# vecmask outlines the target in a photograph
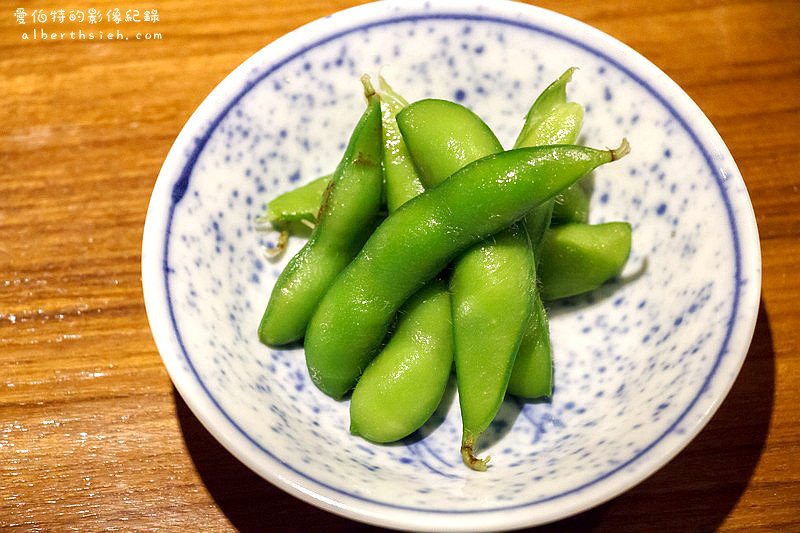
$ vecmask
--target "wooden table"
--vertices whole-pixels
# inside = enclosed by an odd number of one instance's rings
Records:
[[[152,341],[143,306],[140,277],[140,244],[148,199],[160,166],[180,128],[203,98],[228,72],[265,44],[308,21],[358,3],[353,0],[190,2],[174,0],[124,6],[107,0],[59,4],[43,2],[4,2],[0,14],[0,447],[0,525],[42,530],[154,529],[195,530],[294,528],[356,529],[361,526],[302,503],[257,477],[228,454],[197,421],[173,388]],[[737,160],[752,197],[761,235],[764,266],[762,304],[750,353],[730,395],[706,429],[673,462],[633,490],[607,504],[548,528],[554,531],[594,529],[616,531],[800,530],[800,238],[800,3],[793,1],[696,0],[547,2],[541,4],[580,19],[622,40],[657,64],[690,94],[715,124]],[[29,16],[34,9],[158,9],[159,21],[128,26],[162,34],[162,40],[118,41],[22,40],[21,33],[37,27],[17,24],[13,13],[21,3]],[[88,23],[66,21],[62,28],[90,30]],[[115,23],[99,23],[97,27],[115,32]],[[65,31],[48,22],[48,31]]]

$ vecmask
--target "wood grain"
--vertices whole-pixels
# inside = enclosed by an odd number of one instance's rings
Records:
[[[0,295],[0,526],[34,530],[165,529],[169,530],[368,529],[302,503],[261,480],[232,458],[202,427],[172,388],[149,333],[141,294],[140,243],[149,195],[162,161],[180,128],[203,98],[232,69],[264,45],[297,26],[356,3],[352,1],[162,1],[124,6],[106,0],[59,4],[0,1]],[[539,4],[585,21],[630,45],[657,64],[690,94],[719,130],[737,160],[751,194],[761,234],[764,265],[762,305],[750,354],[728,399],[700,436],[668,466],[628,493],[596,509],[543,529],[547,531],[796,531],[800,530],[800,287],[800,35],[800,2],[788,1],[548,1]],[[23,41],[12,12],[21,5],[27,9],[158,8],[162,41],[111,42]]]

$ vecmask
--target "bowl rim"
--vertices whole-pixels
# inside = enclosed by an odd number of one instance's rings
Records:
[[[197,418],[233,455],[265,479],[302,500],[342,516],[378,525],[421,530],[469,530],[479,528],[512,528],[545,523],[570,516],[610,500],[650,476],[680,452],[705,426],[729,392],[747,353],[755,327],[759,304],[761,277],[760,245],[754,212],[742,178],[727,147],[702,111],[681,88],[656,66],[629,47],[597,29],[566,16],[545,9],[506,0],[428,1],[387,0],[353,7],[306,24],[265,46],[230,73],[206,98],[187,121],[167,155],[156,182],[147,211],[142,244],[142,282],[147,315],[155,342],[173,383]],[[734,296],[727,332],[716,361],[697,394],[673,424],[647,446],[627,460],[589,482],[554,496],[513,506],[462,511],[410,508],[357,496],[317,480],[287,464],[248,435],[222,407],[202,382],[182,342],[170,300],[168,251],[170,231],[175,207],[186,191],[197,158],[216,127],[243,96],[274,71],[310,49],[362,29],[406,21],[440,19],[501,23],[542,33],[569,42],[609,62],[643,87],[673,115],[698,147],[715,178],[728,215],[736,261]],[[716,397],[692,426],[658,458],[631,472],[625,469],[662,442],[695,407],[713,379],[724,379]],[[734,348],[727,346],[736,325],[744,339]],[[723,358],[727,356],[732,373],[722,376],[716,372]],[[747,287],[743,294],[742,259],[748,260]],[[614,484],[603,484],[600,491],[584,490],[613,477]],[[741,186],[741,191],[726,191],[726,182]],[[738,204],[738,213],[734,213],[730,194]],[[742,243],[747,244],[748,256],[742,255]]]

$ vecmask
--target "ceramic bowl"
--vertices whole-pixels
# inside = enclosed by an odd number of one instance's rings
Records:
[[[663,72],[627,46],[578,21],[532,6],[502,1],[404,1],[369,3],[308,24],[273,42],[233,71],[204,101],[183,128],[164,163],[153,192],[145,227],[142,258],[145,301],[153,334],[171,378],[193,412],[228,450],[265,479],[307,502],[353,519],[392,527],[426,530],[502,529],[545,523],[588,509],[633,487],[671,459],[700,431],[724,399],[745,357],[755,324],[760,292],[760,250],[754,215],[742,177],[721,138],[694,102]],[[258,342],[256,328],[276,277],[304,240],[293,237],[287,254],[274,263],[265,258],[263,247],[273,236],[257,231],[255,222],[272,197],[333,170],[364,105],[359,74],[381,72],[409,101],[432,96],[460,101],[481,115],[507,147],[513,142],[529,105],[542,89],[570,66],[579,67],[569,88],[570,99],[586,105],[582,143],[596,147],[615,146],[626,136],[633,147],[629,157],[594,172],[590,221],[628,220],[633,226],[633,251],[622,278],[589,295],[551,306],[556,389],[551,401],[528,403],[507,399],[481,444],[494,458],[486,473],[468,471],[459,457],[460,415],[452,382],[439,411],[421,430],[396,445],[374,445],[349,434],[348,402],[328,399],[309,380],[301,347],[271,349]]]

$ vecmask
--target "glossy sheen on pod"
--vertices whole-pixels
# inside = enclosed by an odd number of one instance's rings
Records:
[[[407,436],[425,423],[436,410],[442,398],[450,376],[453,357],[453,346],[450,296],[444,283],[435,279],[409,299],[400,311],[397,326],[389,342],[366,369],[355,387],[350,404],[351,432],[373,442],[392,442]]]
[[[469,109],[454,102],[436,99],[426,99],[413,103],[397,114],[397,123],[414,162],[419,170],[423,185],[427,188],[434,187],[469,163],[486,156],[500,152],[502,146],[492,131],[479,116]],[[431,157],[433,151],[436,156]]]
[[[549,330],[549,320],[538,291],[538,282],[534,288],[532,310],[515,360],[507,392],[523,398],[533,398],[550,395],[552,391],[552,357]],[[518,146],[545,144],[573,143],[577,140],[583,120],[583,108],[578,104],[566,101],[566,87],[575,69],[569,69],[544,90],[531,107],[517,142]],[[578,182],[558,194],[554,199],[544,203],[531,211],[526,218],[526,225],[534,254],[536,266],[540,264],[539,248],[560,198],[573,196],[584,191]]]
[[[380,208],[383,177],[381,161],[382,151],[380,106],[376,95],[372,92],[368,97],[368,106],[355,128],[343,158],[336,170],[332,181],[326,190],[316,225],[306,245],[292,258],[275,283],[258,331],[260,340],[269,345],[281,345],[301,339],[314,309],[335,278],[357,253],[370,234]]]
[[[503,402],[517,351],[530,317],[536,280],[533,256],[524,224],[515,224],[510,228],[475,246],[460,258],[454,269],[450,284],[453,300],[453,318],[456,354],[455,361],[465,442],[472,451],[476,437],[485,430],[494,418]],[[466,457],[468,463],[474,458]]]
[[[403,204],[423,192],[424,188],[419,175],[410,156],[397,124],[396,117],[408,104],[381,76],[379,80],[382,121],[383,143],[384,147],[383,156],[387,208],[391,213]]]
[[[389,341],[362,374],[354,390],[350,404],[351,431],[373,442],[391,442],[405,437],[423,425],[435,411],[444,393],[452,367],[453,353],[450,295],[445,284],[440,280],[433,280],[414,295],[398,312],[398,323]],[[380,77],[380,93],[383,122],[384,163],[387,206],[391,212],[424,190],[394,117],[407,103]]]
[[[527,325],[533,299],[535,283],[534,261],[528,236],[522,223],[517,223],[469,249],[456,260],[450,285],[453,302],[453,322],[455,345],[455,360],[465,447],[472,451],[476,437],[486,429],[497,413],[505,395],[510,374],[523,332]],[[458,104],[440,100],[424,100],[406,108],[401,127],[404,137],[410,144],[413,157],[422,173],[424,182],[435,186],[447,177],[445,173],[469,163],[470,159],[501,151],[502,147],[486,124],[470,110]],[[474,458],[470,452],[464,456],[465,462],[473,468],[483,468],[484,463]]]
[[[603,150],[567,145],[512,150],[484,158],[465,167],[437,186],[424,192],[389,215],[375,231],[358,254],[335,280],[316,308],[306,331],[305,344],[306,361],[312,381],[324,392],[339,399],[355,385],[360,375],[377,352],[397,311],[410,296],[446,267],[449,262],[468,247],[514,223],[535,206],[550,198],[598,166],[623,156],[627,149],[626,143],[617,150]]]

